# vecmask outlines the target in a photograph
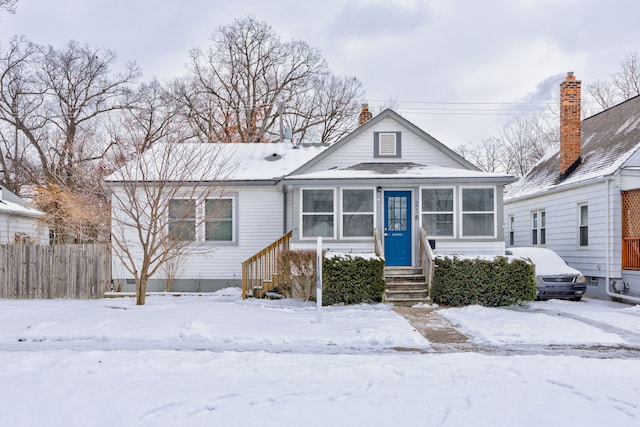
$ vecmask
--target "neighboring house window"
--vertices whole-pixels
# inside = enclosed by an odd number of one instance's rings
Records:
[[[422,227],[426,232],[429,237],[454,237],[454,192],[453,188],[423,188],[421,195],[422,199],[421,203]]]
[[[579,205],[579,246],[584,247],[588,246],[588,205],[584,204],[585,205]]]
[[[401,157],[401,132],[374,132],[374,157],[378,158],[380,157],[397,158]]]
[[[33,240],[28,233],[22,232],[16,232],[14,235],[14,243],[17,244],[31,244],[35,242]]]
[[[512,214],[509,217],[509,223],[508,221],[509,227],[508,231],[509,233],[509,246],[515,246],[515,218]]]
[[[546,245],[546,211],[542,210],[532,212],[532,245]]]
[[[334,238],[334,189],[302,189],[302,238],[326,237]]]
[[[374,189],[344,189],[342,192],[342,237],[362,237],[371,238],[373,235],[374,219]]]
[[[462,188],[462,237],[495,237],[496,206],[495,193],[495,188]]]
[[[234,228],[233,223],[233,198],[223,198],[221,199],[209,199],[205,200],[205,241],[222,241],[231,242],[234,240],[233,232]]]
[[[196,201],[192,199],[173,199],[169,201],[168,217],[169,215],[169,235],[172,240],[189,241],[196,241]]]

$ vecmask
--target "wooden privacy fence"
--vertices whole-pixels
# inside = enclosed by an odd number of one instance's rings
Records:
[[[0,245],[0,298],[21,299],[42,299],[55,298],[88,299],[102,298],[111,287],[111,253],[108,245],[81,244],[83,245]]]

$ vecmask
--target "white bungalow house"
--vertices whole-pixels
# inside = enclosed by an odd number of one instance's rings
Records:
[[[587,278],[587,295],[598,297],[610,297],[640,303],[640,97],[635,97],[580,122],[580,83],[570,72],[560,87],[561,105],[560,126],[560,144],[551,150],[519,181],[511,187],[505,198],[506,242],[508,246],[543,246],[554,250],[572,266],[580,270]]]
[[[284,143],[264,144],[208,144],[212,149],[221,150],[238,160],[238,168],[220,184],[228,186],[228,232],[218,239],[196,230],[193,234],[194,244],[210,245],[214,250],[208,255],[188,257],[174,283],[174,290],[211,291],[228,286],[240,286],[243,275],[243,261],[250,259],[267,247],[283,247],[295,249],[311,249],[316,247],[317,238],[322,236],[323,248],[330,251],[372,254],[378,247],[388,266],[417,266],[420,262],[420,230],[425,229],[435,253],[503,254],[505,245],[503,231],[503,188],[516,179],[508,175],[482,172],[444,145],[390,109],[374,117],[363,107],[360,126],[343,139],[329,146]],[[133,290],[133,282],[114,256],[113,279],[126,283],[123,290]],[[164,290],[165,277],[158,276],[149,281],[149,290]],[[112,177],[109,183],[117,193],[119,183]]]
[[[44,216],[44,213],[36,209],[29,207],[26,201],[2,186],[0,186],[0,244],[27,244],[31,243],[46,244],[48,238],[44,228],[41,225],[41,220]]]

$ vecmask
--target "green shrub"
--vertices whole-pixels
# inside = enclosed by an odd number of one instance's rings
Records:
[[[526,301],[534,300],[536,296],[536,283],[534,266],[530,263],[521,259],[510,260],[505,257],[497,257],[493,260],[481,259],[464,259],[444,257],[438,257],[435,261],[435,268],[431,291],[431,298],[434,303],[453,306],[480,305],[493,307],[511,305]]]
[[[385,289],[384,272],[384,261],[378,257],[366,258],[358,256],[342,255],[323,259],[323,305],[368,303],[381,301]]]

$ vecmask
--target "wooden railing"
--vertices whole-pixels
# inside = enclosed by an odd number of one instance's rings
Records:
[[[419,236],[419,244],[420,264],[422,271],[425,276],[427,282],[427,286],[429,290],[429,294],[431,294],[430,290],[435,266],[434,259],[434,255],[428,240],[428,237],[426,231],[420,227]]]
[[[289,243],[292,236],[292,231],[290,231],[268,246],[244,261],[242,264],[242,298],[253,297],[262,297],[268,292],[272,290],[279,285],[278,280],[278,264],[283,254],[289,250]]]
[[[628,270],[640,270],[640,239],[636,238],[623,238],[622,259],[622,268]]]
[[[375,227],[374,230],[374,250],[376,255],[382,257],[383,257],[383,253],[382,244],[379,232]]]

